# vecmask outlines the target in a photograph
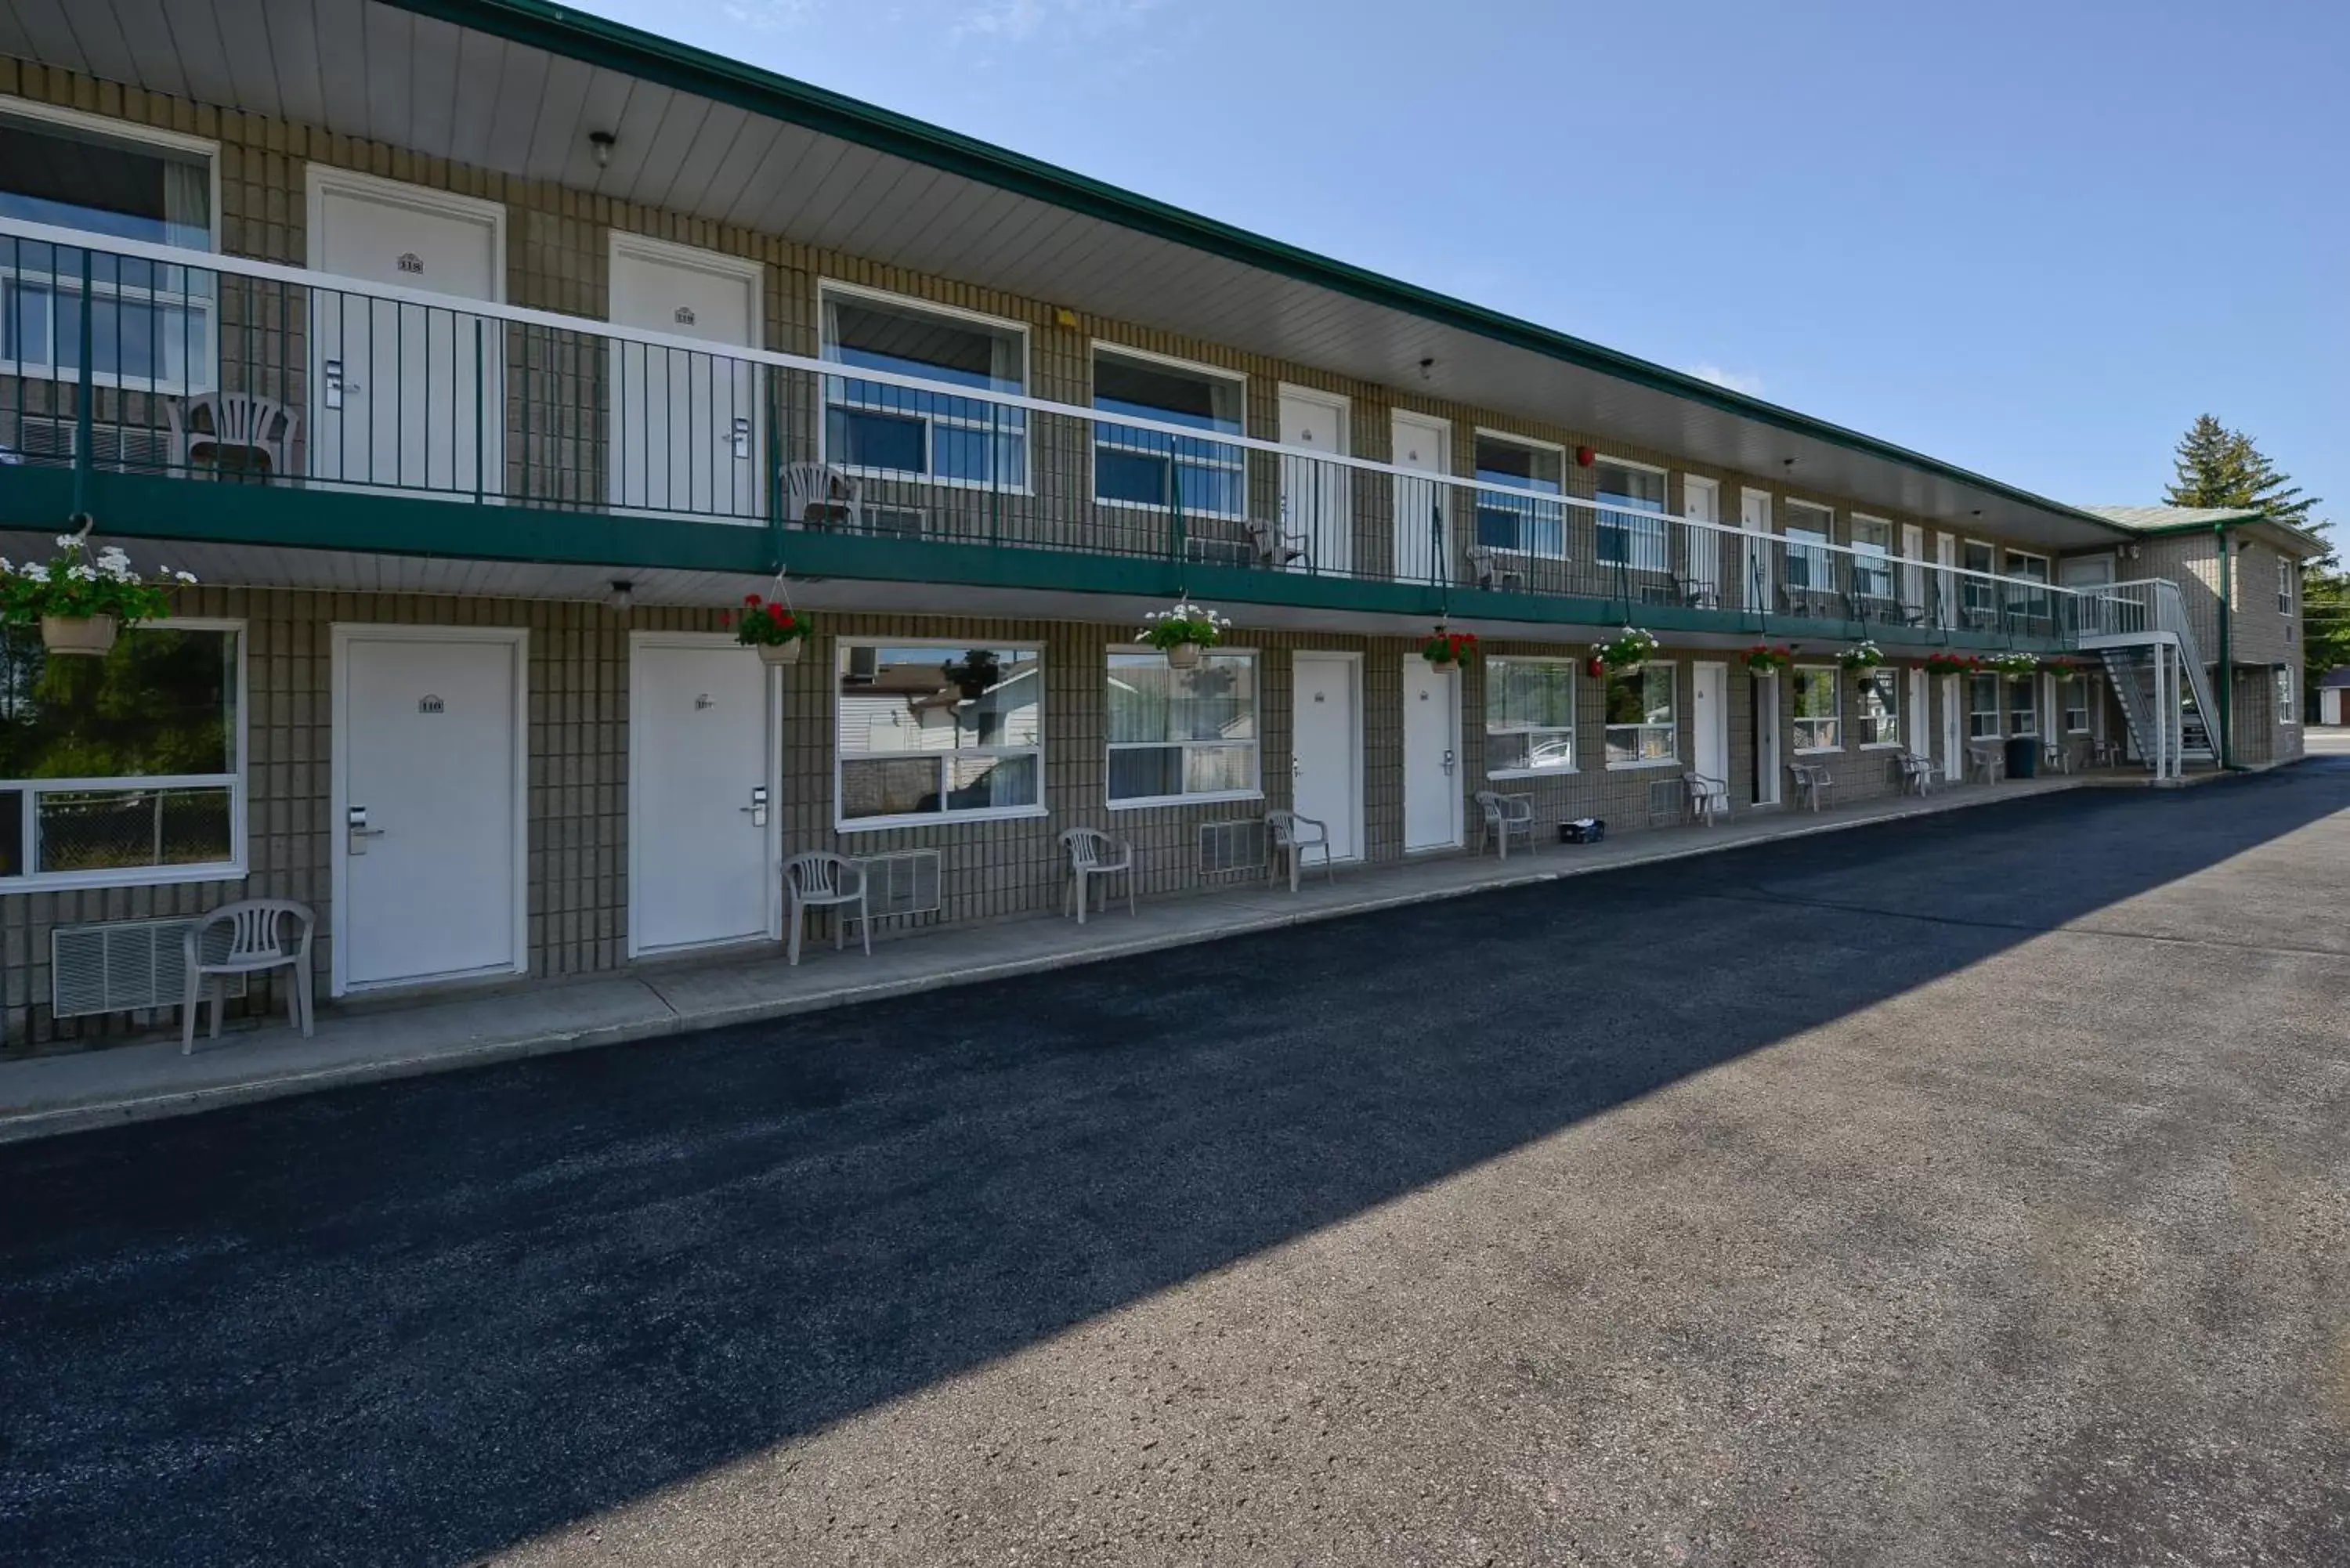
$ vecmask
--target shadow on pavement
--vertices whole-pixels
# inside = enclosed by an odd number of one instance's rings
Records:
[[[1148,1293],[1354,1214],[1676,1080],[1974,964],[2046,929],[2198,871],[2350,805],[2349,758],[2178,794],[2081,792],[1503,892],[855,1010],[0,1149],[0,1557],[23,1563],[461,1562],[909,1392]]]

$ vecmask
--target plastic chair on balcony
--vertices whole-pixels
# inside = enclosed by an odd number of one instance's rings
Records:
[[[791,965],[799,963],[806,910],[817,908],[839,908],[835,922],[836,951],[844,949],[848,906],[854,905],[865,955],[870,958],[870,920],[865,868],[861,864],[834,853],[818,851],[796,855],[785,864],[784,876],[788,901],[787,956]]]
[[[1305,534],[1288,530],[1277,524],[1253,517],[1244,524],[1259,565],[1280,569],[1309,557],[1310,541]]]
[[[862,534],[868,528],[859,480],[833,464],[815,462],[796,462],[785,465],[785,517],[789,524],[804,527],[843,529]]]
[[[182,1055],[192,1053],[198,1007],[207,992],[212,1002],[211,1039],[219,1038],[228,978],[281,968],[293,970],[286,998],[289,1020],[306,1039],[314,1033],[313,981],[309,955],[316,916],[307,906],[290,900],[261,898],[237,901],[215,909],[189,929],[183,939],[185,985],[182,1001]]]
[[[1792,763],[1788,764],[1799,805],[1807,803],[1814,815],[1820,812],[1833,790],[1835,782],[1827,767],[1820,763]]]
[[[1504,558],[1500,552],[1492,546],[1475,545],[1465,552],[1476,587],[1488,589],[1507,589],[1513,585],[1522,588],[1526,578],[1523,567]]]
[[[184,400],[164,400],[170,429],[169,462],[174,470],[283,476],[291,472],[291,449],[299,417],[276,400],[255,393],[223,390],[204,393]]]
[[[1686,795],[1686,815],[1702,825],[1710,826],[1729,815],[1730,800],[1728,786],[1725,780],[1690,771],[1682,774]]]
[[[1074,893],[1076,921],[1081,926],[1087,922],[1089,887],[1093,879],[1124,875],[1131,918],[1137,915],[1134,884],[1134,850],[1130,842],[1115,838],[1098,829],[1079,826],[1061,833],[1060,841],[1069,855],[1068,882],[1065,891],[1065,913]],[[1107,910],[1107,888],[1102,895],[1102,908]]]
[[[1286,810],[1268,811],[1265,820],[1274,854],[1285,861],[1290,892],[1299,892],[1302,869],[1307,854],[1318,851],[1327,879],[1335,884],[1335,872],[1326,823]],[[1278,873],[1278,867],[1268,866],[1268,881]]]
[[[1529,794],[1503,794],[1489,790],[1475,792],[1474,799],[1481,811],[1481,835],[1478,853],[1482,855],[1490,843],[1498,846],[1500,859],[1506,860],[1510,837],[1513,835],[1523,837],[1529,853],[1534,850],[1533,796]]]

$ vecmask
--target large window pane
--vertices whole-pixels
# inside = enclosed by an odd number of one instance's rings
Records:
[[[1600,510],[1596,514],[1597,559],[1601,565],[1624,566],[1635,571],[1662,575],[1670,568],[1668,526],[1661,515],[1651,517],[1644,514],[1663,514],[1666,508],[1665,475],[1604,461],[1594,471]]]
[[[826,379],[827,458],[834,462],[881,473],[1017,487],[1026,484],[1025,410],[941,391],[829,376]],[[1024,390],[1024,340],[1017,329],[966,319],[911,304],[826,292],[823,304],[823,358],[844,365],[922,378],[928,381],[1016,394]]]
[[[1244,511],[1245,472],[1242,449],[1226,443],[1124,425],[1096,426],[1096,495],[1099,500],[1157,506],[1178,503],[1187,514],[1239,517]],[[1244,384],[1238,379],[1135,358],[1106,349],[1096,351],[1094,407],[1224,434],[1243,434]]]
[[[1574,724],[1575,663],[1570,659],[1491,659],[1486,665],[1486,766],[1488,773],[1566,771],[1575,767]]]
[[[36,119],[0,115],[0,215],[99,234],[211,250],[210,178],[202,156]]]
[[[1605,744],[1607,762],[1616,764],[1668,761],[1677,757],[1676,667],[1652,663],[1638,672],[1612,674],[1607,682]]]
[[[840,759],[840,819],[846,821],[1032,808],[1041,804],[1043,665],[1036,649],[845,645],[838,649],[836,742]]]
[[[102,779],[229,774],[235,770],[236,632],[146,626],[126,632],[104,659],[47,657],[36,628],[19,627],[0,633],[0,780]]]
[[[1860,724],[1864,744],[1896,744],[1899,743],[1898,672],[1881,668],[1863,673],[1859,679]]]
[[[1796,749],[1804,751],[1840,749],[1842,743],[1841,722],[1841,684],[1838,670],[1833,667],[1798,667],[1794,672],[1794,726]]]
[[[233,859],[232,788],[222,785],[85,792],[43,792],[38,798],[37,836],[41,872],[68,872],[218,864]]]
[[[1119,652],[1109,654],[1107,693],[1109,798],[1114,801],[1252,791],[1256,788],[1258,725],[1255,656],[1244,653],[1211,653],[1188,671],[1170,669],[1159,652]]]
[[[1484,547],[1558,557],[1565,555],[1565,506],[1530,496],[1480,490],[1475,497],[1477,543]],[[1564,459],[1559,452],[1481,433],[1474,447],[1476,478],[1520,490],[1563,494]]]

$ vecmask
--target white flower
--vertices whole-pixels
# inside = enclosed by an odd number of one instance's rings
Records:
[[[197,585],[198,579],[193,574],[181,570],[171,570],[167,568],[173,578],[181,583],[187,585]]]
[[[75,549],[78,547],[79,540],[78,535],[69,534],[57,535],[56,539],[57,545],[64,549]]]

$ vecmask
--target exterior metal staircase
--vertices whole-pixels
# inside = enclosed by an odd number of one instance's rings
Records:
[[[2100,588],[2084,601],[2083,648],[2098,653],[2111,680],[2138,755],[2161,777],[2173,777],[2186,763],[2213,763],[2217,753],[2208,716],[2217,712],[2209,674],[2177,584],[2161,578]]]

